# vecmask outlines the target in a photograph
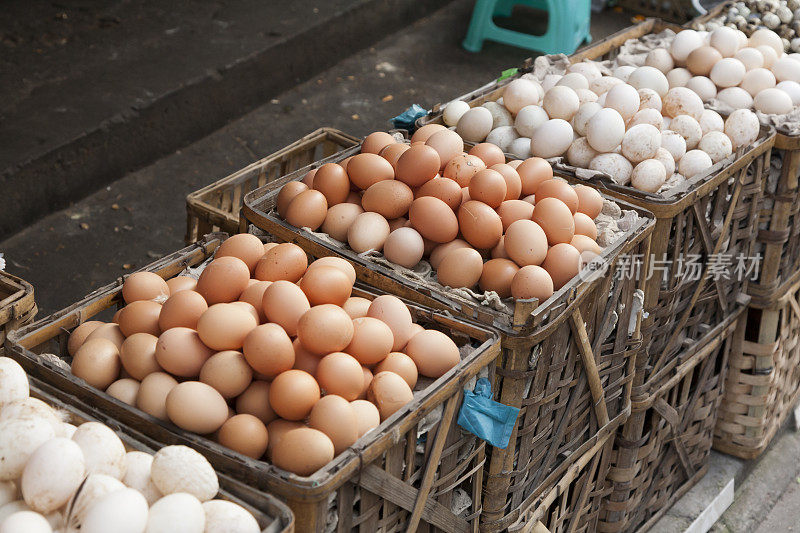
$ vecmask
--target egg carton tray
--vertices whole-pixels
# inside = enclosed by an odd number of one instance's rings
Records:
[[[250,459],[213,441],[153,417],[98,390],[70,373],[66,344],[70,330],[97,315],[110,321],[114,309],[122,306],[121,288],[125,278],[120,278],[69,307],[11,334],[8,355],[18,361],[27,371],[91,408],[93,415],[101,421],[131,428],[157,444],[185,444],[203,453],[217,470],[254,488],[268,492],[288,504],[296,518],[297,530],[327,532],[332,524],[346,531],[367,524],[377,531],[390,531],[417,522],[450,532],[467,531],[477,522],[481,504],[482,469],[485,453],[485,442],[457,426],[457,415],[466,388],[470,388],[478,375],[494,380],[494,362],[500,350],[498,335],[486,328],[418,305],[408,304],[414,320],[429,329],[444,331],[460,346],[462,362],[425,388],[416,391],[413,400],[311,476],[302,477],[282,470],[265,461]],[[210,258],[228,234],[217,233],[206,236],[193,245],[165,257],[140,270],[155,272],[166,279],[182,274],[190,274]],[[364,286],[354,288],[353,295],[372,299],[381,293]]]
[[[30,396],[44,401],[64,417],[64,421],[77,426],[86,422],[101,422],[113,430],[123,443],[127,451],[140,451],[154,455],[163,445],[128,427],[111,420],[97,409],[82,403],[55,387],[35,378],[29,374]],[[218,473],[220,491],[216,497],[236,503],[249,511],[255,518],[262,533],[292,533],[294,529],[294,516],[289,508],[270,494],[254,490],[242,483]]]

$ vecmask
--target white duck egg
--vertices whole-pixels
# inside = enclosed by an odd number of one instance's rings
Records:
[[[666,181],[667,176],[666,169],[662,163],[656,159],[647,159],[636,165],[631,174],[631,186],[639,190],[652,193],[657,192]]]
[[[752,47],[758,47],[764,45],[769,46],[776,53],[776,57],[778,57],[784,53],[783,43],[779,35],[768,29],[763,28],[755,31],[750,37],[748,43]]]
[[[692,117],[687,115],[680,115],[673,118],[670,124],[670,129],[681,135],[685,139],[687,150],[694,150],[702,137],[702,130],[699,124],[699,122]]]
[[[596,102],[589,102],[581,105],[577,113],[573,117],[571,122],[575,133],[581,136],[586,136],[586,129],[588,122],[592,117],[596,113],[602,109],[602,106]]]
[[[703,37],[694,30],[685,30],[678,33],[673,40],[670,46],[670,53],[675,61],[681,65],[687,58],[690,53],[704,44]]]
[[[469,104],[460,100],[455,100],[446,105],[443,111],[443,120],[447,126],[455,126],[463,114],[467,112],[470,108]]]
[[[749,71],[756,68],[762,68],[764,65],[764,57],[760,51],[755,48],[747,47],[739,50],[734,56],[734,58],[742,62],[747,70]]]
[[[716,63],[712,68],[709,76],[712,81],[719,87],[725,88],[739,85],[742,81],[746,72],[744,64],[740,61],[734,58],[724,58]]]
[[[723,57],[733,57],[740,47],[740,42],[737,30],[726,26],[722,26],[711,32],[709,44],[720,52]]]
[[[475,107],[463,114],[459,120],[456,127],[456,132],[466,141],[478,143],[484,141],[486,137],[492,129],[493,119],[491,112],[484,107]]]
[[[683,136],[676,132],[671,130],[662,131],[661,140],[662,148],[666,149],[671,155],[674,161],[678,161],[683,157],[686,152],[686,142]]]
[[[658,150],[655,158],[662,163],[665,168],[667,176],[671,176],[675,171],[675,161],[669,151],[662,147]]]
[[[707,153],[710,157],[713,163],[717,163],[732,154],[732,144],[727,135],[719,131],[713,131],[704,135],[698,145],[698,149]]]
[[[521,78],[512,81],[507,85],[503,92],[503,104],[512,114],[516,114],[519,110],[528,105],[534,105],[539,103],[539,93],[533,81]]]
[[[767,88],[758,93],[755,97],[753,104],[756,110],[766,114],[785,114],[791,111],[793,107],[792,99],[787,93],[776,88]]]
[[[692,73],[686,68],[675,68],[666,75],[668,82],[669,88],[680,87],[684,87],[689,80],[693,77]]]
[[[661,145],[661,137],[659,129],[652,125],[648,124],[640,124],[632,127],[627,131],[621,144],[621,153],[634,164],[645,160],[654,158]]]
[[[534,156],[547,159],[564,155],[574,140],[574,133],[571,125],[566,121],[562,119],[551,119],[539,127],[534,133],[531,139],[531,152]]]
[[[599,96],[603,95],[607,92],[613,87],[624,83],[621,79],[610,76],[604,76],[595,80],[590,83],[590,89],[594,92]]]
[[[545,111],[551,119],[557,119],[570,120],[578,110],[580,103],[578,96],[573,89],[567,86],[561,86],[557,85],[545,93],[543,101],[543,107]]]
[[[674,68],[674,61],[668,50],[664,48],[656,48],[648,53],[645,60],[645,65],[648,66],[653,67],[665,74]]]
[[[636,69],[629,77],[627,83],[636,89],[641,89],[646,88],[654,90],[663,98],[669,89],[669,83],[663,72],[651,66],[644,66]]]
[[[688,179],[708,171],[708,170],[713,164],[710,156],[705,152],[701,150],[689,150],[678,163],[678,172]]]
[[[611,108],[605,108],[596,112],[588,121],[586,128],[586,136],[590,145],[594,149],[600,153],[610,152],[620,144],[625,134],[625,122],[619,112]]]
[[[660,113],[662,109],[662,100],[660,95],[656,91],[646,88],[637,90],[640,98],[640,110],[645,109],[655,109]]]
[[[549,74],[545,76],[545,77],[541,85],[544,92],[545,93],[557,84],[564,75],[558,74]]]
[[[763,68],[757,68],[751,70],[746,73],[740,85],[741,88],[748,92],[751,96],[755,97],[760,92],[765,89],[775,87],[776,83],[776,77],[771,71]],[[800,63],[798,63],[798,67],[800,67]]]
[[[519,135],[525,137],[531,137],[536,129],[547,121],[550,118],[542,107],[535,105],[531,105],[523,108],[518,112],[514,122],[514,126]]]
[[[580,137],[573,142],[567,152],[567,160],[569,164],[579,168],[588,168],[590,163],[599,153],[593,149],[585,137]]]
[[[800,62],[788,57],[784,57],[779,59],[772,65],[771,70],[778,82],[789,81],[800,82]]]
[[[612,73],[613,77],[617,78],[627,83],[630,75],[636,70],[636,67],[628,65],[624,65],[615,68]]]
[[[790,97],[794,106],[800,105],[800,83],[792,81],[784,81],[777,84],[776,88],[788,94]]]
[[[519,159],[526,159],[531,157],[531,138],[522,136],[516,139],[511,143],[508,149],[508,153]]]
[[[565,86],[570,88],[574,90],[583,89],[588,89],[589,83],[586,77],[582,74],[575,72],[565,74],[557,83],[556,86]]]
[[[580,104],[591,102],[595,102],[598,100],[598,96],[595,93],[588,89],[577,89],[575,92],[579,99]]]
[[[653,126],[660,130],[663,128],[663,117],[660,112],[654,109],[648,109],[643,109],[637,112],[631,120],[628,125],[629,128],[641,124],[648,124]]]
[[[704,136],[711,131],[715,131],[724,132],[724,122],[721,116],[714,110],[706,109],[700,119],[699,123]]]
[[[715,84],[708,78],[703,76],[695,76],[688,81],[685,88],[689,89],[698,95],[704,103],[716,97],[717,91]]]
[[[771,68],[773,64],[777,61],[778,57],[779,57],[774,48],[768,45],[759,45],[755,47],[762,55],[763,59],[763,68]]]
[[[502,104],[495,102],[487,102],[480,106],[489,110],[492,116],[492,129],[502,126],[508,126],[513,125],[514,119],[511,114]]]
[[[686,87],[677,87],[670,90],[663,99],[663,111],[665,115],[674,118],[680,115],[688,115],[698,120],[702,115],[704,108],[702,99],[694,92]]]
[[[614,87],[609,90],[605,101],[605,107],[613,109],[619,112],[624,121],[628,121],[638,111],[640,104],[640,99],[636,88],[626,84],[622,84]]]
[[[753,102],[753,97],[745,90],[739,87],[729,87],[718,92],[717,99],[735,109],[751,109]]]
[[[629,182],[633,167],[629,161],[623,155],[616,153],[604,153],[595,157],[590,163],[589,168],[593,170],[607,174],[617,183],[621,185],[625,185]]]
[[[486,142],[493,144],[501,148],[505,153],[507,150],[511,143],[519,136],[513,126],[501,126],[492,130],[486,138]]]
[[[540,102],[544,95],[544,91],[538,79],[531,73],[526,73],[521,76],[521,79],[525,79],[533,82],[537,90],[539,97]],[[498,101],[498,103],[502,103],[502,97],[496,101]]]
[[[602,74],[597,66],[592,63],[586,62],[581,62],[569,66],[567,70],[568,73],[581,73],[590,83],[593,81],[602,77]]]

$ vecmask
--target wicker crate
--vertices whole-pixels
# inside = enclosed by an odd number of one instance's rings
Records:
[[[800,279],[800,275],[794,275],[794,281],[783,296],[773,303],[763,307],[749,306],[747,314],[740,319],[730,360],[723,401],[720,407],[714,438],[714,449],[746,459],[756,458],[768,446],[772,438],[800,400]]]
[[[709,332],[704,338],[676,356],[676,366],[652,389],[652,393],[635,401],[634,413],[617,437],[611,457],[611,468],[608,478],[611,484],[609,496],[602,503],[597,532],[647,531],[669,508],[679,498],[704,476],[707,471],[718,407],[721,403],[729,356],[736,343],[734,336],[738,319],[744,314],[743,306]]]
[[[250,191],[266,184],[278,177],[317,160],[359,143],[359,139],[336,129],[324,127],[317,130],[264,158],[222,179],[188,195],[186,199],[187,217],[187,232],[185,238],[186,244],[191,244],[208,233],[219,231],[230,233],[236,233],[239,226],[239,213],[244,195]]]
[[[212,441],[152,417],[88,385],[40,354],[49,351],[67,360],[66,342],[69,331],[84,321],[121,303],[122,279],[98,290],[74,305],[10,335],[8,353],[26,369],[80,401],[93,406],[93,413],[104,422],[125,424],[159,443],[188,445],[202,452],[217,469],[253,487],[266,490],[287,503],[294,513],[298,530],[323,532],[335,519],[340,530],[393,531],[399,529],[432,528],[450,532],[465,532],[477,527],[480,508],[485,450],[483,441],[457,426],[457,415],[467,383],[481,371],[493,380],[494,364],[500,349],[498,336],[485,328],[410,304],[411,313],[421,325],[447,332],[459,345],[470,344],[473,348],[458,365],[423,391],[416,393],[415,399],[311,477],[298,477],[264,462],[250,459],[221,446]],[[178,275],[185,267],[199,264],[210,257],[225,237],[222,233],[208,236],[193,245],[145,267],[166,278]],[[441,412],[441,420],[428,430],[423,455],[417,453],[419,426],[434,411]],[[472,501],[461,516],[451,511],[451,504],[465,495]],[[357,288],[353,294],[373,299],[377,293]]]
[[[593,275],[578,277],[555,294],[550,301],[537,307],[537,301],[518,301],[513,312],[497,311],[431,283],[411,280],[388,267],[291,225],[280,219],[273,210],[280,187],[290,181],[300,179],[311,168],[347,157],[359,151],[356,147],[291,174],[246,196],[242,214],[242,224],[249,222],[281,240],[296,243],[315,256],[340,255],[353,263],[358,277],[372,285],[422,304],[452,311],[496,328],[502,332],[502,349],[495,388],[498,401],[523,409],[507,450],[490,449],[483,502],[482,528],[489,531],[504,530],[530,512],[538,499],[557,484],[571,466],[628,417],[633,358],[642,347],[638,331],[629,337],[628,325],[631,318],[638,325],[638,314],[632,316],[634,292],[644,285],[638,280],[613,280],[618,260],[626,254],[646,254],[653,222],[650,213],[622,201],[623,208],[637,211],[642,218],[624,237],[605,249],[599,262],[600,267]],[[563,520],[583,520],[579,515],[564,515]],[[619,319],[613,324],[613,314],[618,311]],[[602,333],[611,330],[607,338]]]
[[[242,483],[223,475],[218,474],[220,485],[220,492],[217,497],[239,504],[252,513],[258,523],[262,533],[292,533],[294,529],[294,516],[289,508],[271,495],[253,490]],[[67,416],[66,421],[76,426],[89,421],[106,421],[102,418],[95,415],[92,408],[75,400],[56,388],[29,376],[31,397],[38,398]],[[139,433],[119,424],[109,424],[123,443],[127,451],[142,451],[153,455],[162,446]]]
[[[5,338],[9,332],[23,326],[32,321],[37,311],[34,296],[34,289],[30,284],[17,277],[0,270],[0,355],[3,355]]]
[[[614,4],[634,14],[652,17],[657,17],[661,19],[682,24],[703,13],[703,12],[697,9],[700,4],[699,0],[617,0]]]

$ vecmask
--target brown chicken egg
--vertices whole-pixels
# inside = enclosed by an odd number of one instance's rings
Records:
[[[166,281],[170,292],[170,295],[174,295],[178,292],[186,290],[195,290],[197,282],[197,280],[191,277],[187,276],[177,276]]]
[[[148,375],[162,370],[155,357],[156,346],[158,341],[158,337],[147,333],[137,333],[125,339],[119,351],[120,360],[123,368],[131,377],[139,381],[143,380]]]
[[[576,233],[570,244],[578,250],[582,254],[585,252],[590,252],[595,254],[599,254],[602,252],[602,248],[596,243],[596,241],[585,235]]]
[[[578,185],[574,188],[579,200],[578,211],[587,215],[590,219],[594,220],[600,213],[602,209],[603,203],[602,197],[598,191],[590,187],[583,185]]]
[[[473,155],[480,158],[485,163],[487,167],[491,167],[492,165],[505,163],[505,157],[502,150],[497,146],[490,143],[484,142],[476,145],[469,150],[469,155]]]
[[[420,374],[433,378],[439,378],[460,362],[460,354],[457,346],[450,337],[437,330],[424,330],[413,337],[405,348],[405,352],[415,363]]]
[[[377,154],[387,146],[397,143],[390,133],[382,132],[373,132],[366,137],[363,142],[361,148],[361,153],[368,153]]]
[[[483,260],[479,252],[471,248],[458,248],[447,253],[442,259],[437,270],[437,279],[441,285],[456,288],[470,288],[477,284],[481,276],[483,265]]]
[[[439,155],[435,149],[429,146],[423,145],[417,145],[411,147],[398,158],[396,165],[396,179],[405,183],[410,187],[419,187],[436,176],[439,172],[441,161]]]
[[[495,291],[502,299],[511,296],[511,283],[519,268],[512,260],[499,258],[487,261],[483,266],[483,270],[479,282],[480,288],[485,291]]]
[[[534,206],[531,204],[522,200],[507,200],[502,202],[497,210],[502,222],[504,233],[510,224],[518,220],[530,220],[533,214]]]
[[[140,383],[134,379],[126,378],[115,381],[104,391],[111,396],[129,405],[135,405]]]
[[[249,332],[243,343],[242,351],[249,365],[257,372],[270,379],[293,367],[295,362],[295,355],[292,341],[283,328],[277,324],[269,323],[258,326]]]
[[[104,324],[98,327],[87,336],[84,341],[84,344],[90,340],[101,338],[109,340],[115,344],[119,349],[124,341],[125,337],[117,323],[109,323],[108,324]]]
[[[281,280],[272,283],[264,292],[262,300],[262,308],[268,320],[279,325],[291,336],[297,335],[298,321],[310,308],[308,300],[301,288],[289,281]]]
[[[247,286],[250,278],[250,271],[246,264],[240,259],[228,256],[215,259],[204,269],[198,280],[196,290],[206,301],[210,305],[219,303],[236,301]]]
[[[230,350],[237,350],[241,348],[245,337],[258,325],[256,319],[246,310],[231,304],[214,304],[199,318],[197,326],[197,332],[200,338],[205,345],[217,351]]]
[[[341,307],[330,304],[323,304],[310,309],[300,317],[297,327],[297,335],[304,348],[312,353],[320,355],[341,351],[349,344],[353,337],[354,330],[353,321]]]
[[[384,244],[383,251],[385,258],[392,262],[408,268],[413,268],[422,259],[425,249],[425,245],[423,237],[414,229],[409,227],[403,227],[392,231]]]
[[[347,242],[352,249],[358,253],[362,253],[371,250],[381,251],[384,244],[389,235],[390,231],[388,222],[384,217],[377,213],[373,212],[366,212],[357,216],[353,223],[348,230]]]
[[[496,171],[487,168],[479,171],[471,180],[468,187],[469,191],[470,199],[482,202],[493,208],[497,208],[505,199],[507,191],[507,187],[503,175]]]
[[[295,356],[294,369],[301,370],[307,372],[317,379],[317,369],[320,361],[320,357],[307,351],[302,345],[298,339],[296,339],[292,342]]]
[[[321,231],[342,242],[346,242],[348,230],[357,216],[365,211],[360,205],[349,203],[342,203],[334,206],[329,209],[320,229]]]
[[[349,297],[342,307],[352,319],[368,316],[367,314],[371,301],[365,298],[359,297]]]
[[[576,235],[580,234],[588,237],[594,241],[597,237],[597,228],[593,220],[583,213],[579,212],[574,214],[575,233]]]
[[[244,413],[253,415],[266,424],[276,419],[277,416],[272,409],[269,402],[269,394],[270,384],[266,381],[252,381],[242,393],[236,398],[235,405],[236,412],[240,414]]]
[[[459,230],[459,222],[455,214],[445,202],[437,198],[426,196],[413,201],[409,210],[409,219],[411,226],[425,238],[436,243],[443,243],[451,241],[456,238]]]
[[[364,377],[361,364],[352,356],[346,353],[334,352],[319,359],[315,376],[321,388],[328,394],[334,394],[349,400],[354,400],[358,398],[364,388]]]
[[[323,304],[334,304],[340,306],[349,298],[352,291],[352,283],[346,274],[339,269],[333,266],[320,266],[308,270],[298,284],[305,294],[311,306]]]
[[[462,153],[454,157],[448,161],[443,171],[443,177],[453,180],[462,188],[468,186],[473,176],[485,166],[481,160],[480,165],[476,165],[473,159],[469,158],[467,154]]]
[[[388,161],[375,153],[361,153],[353,157],[349,163],[347,170],[350,180],[355,186],[365,191],[374,184],[384,180],[394,180],[394,169]]]
[[[574,247],[565,243],[560,243],[551,247],[542,265],[542,266],[551,276],[555,290],[559,290],[578,274],[581,264],[580,252]]]
[[[402,227],[410,227],[410,223],[408,222],[407,218],[403,217],[399,217],[395,219],[388,220],[390,229],[390,233]]]
[[[119,351],[116,345],[107,339],[98,338],[85,341],[81,347],[77,350],[72,362],[71,369],[72,374],[82,379],[92,386],[102,390],[106,389],[119,377],[121,365],[119,357]]]
[[[412,390],[416,384],[418,377],[418,370],[416,365],[413,360],[406,354],[399,352],[392,352],[379,363],[375,366],[375,372],[378,373],[386,371],[395,373],[403,378]]]
[[[544,159],[536,157],[532,157],[525,160],[515,168],[520,176],[522,184],[522,192],[521,194],[525,196],[535,194],[540,183],[553,178],[553,171],[551,165]]]
[[[313,180],[316,173],[318,169],[315,168],[307,172],[301,181],[310,189],[313,187]]]
[[[369,368],[362,366],[362,369],[364,381],[364,386],[358,399],[366,399],[369,386],[371,383],[374,376],[372,372]]]
[[[280,217],[285,219],[290,202],[299,194],[310,189],[306,184],[301,181],[292,181],[285,184],[281,189],[276,200],[276,209]]]
[[[200,434],[208,434],[217,431],[228,418],[229,413],[227,404],[222,396],[212,387],[203,383],[195,381],[186,381],[177,385],[171,389],[166,398],[166,410],[169,420],[182,429]]]
[[[524,299],[524,300],[536,298],[541,302],[545,301],[553,295],[554,291],[553,281],[547,271],[541,267],[536,265],[528,265],[521,268],[514,277],[512,281],[511,290],[512,296],[516,299]]]
[[[465,240],[478,249],[490,249],[497,245],[503,233],[503,226],[501,218],[494,209],[481,201],[471,200],[462,205],[458,212],[458,220],[461,232]]]
[[[434,133],[425,141],[425,145],[435,149],[439,156],[440,160],[440,170],[444,168],[449,161],[454,157],[462,153],[464,149],[464,143],[462,139],[456,132],[447,129],[441,130]]]
[[[351,285],[355,283],[356,279],[356,273],[352,264],[348,261],[340,257],[327,256],[314,260],[309,266],[309,270],[317,267],[328,266],[335,267],[345,273],[350,281]]]
[[[305,419],[320,398],[320,387],[312,375],[299,370],[289,370],[278,375],[271,383],[269,393],[269,402],[276,414],[284,419],[297,421]]]
[[[258,314],[258,322],[262,323],[266,322],[266,317],[264,313],[262,304],[263,300],[263,294],[272,282],[268,281],[261,281],[251,280],[251,284],[244,290],[239,299],[240,302],[245,302],[253,306],[256,310]]]
[[[350,404],[356,415],[356,418],[358,422],[358,437],[360,438],[369,431],[377,427],[380,423],[380,414],[376,406],[370,402],[362,399],[351,401]]]
[[[414,194],[415,198],[430,196],[438,198],[446,203],[451,209],[455,210],[461,205],[462,199],[461,187],[454,180],[440,177],[435,177],[417,189]]]
[[[499,172],[503,177],[506,183],[506,189],[507,191],[504,200],[516,200],[520,198],[522,186],[521,179],[518,172],[511,166],[505,163],[491,165],[490,169]]]
[[[410,145],[403,143],[396,143],[394,144],[388,145],[383,149],[381,151],[379,155],[388,161],[392,166],[395,170],[397,161],[402,154],[410,148]]]
[[[503,236],[495,247],[491,250],[490,254],[492,258],[499,258],[510,259],[508,255],[505,250],[505,236]]]
[[[218,391],[226,400],[237,397],[245,391],[252,381],[253,375],[252,369],[249,365],[241,352],[233,351],[222,351],[211,356],[204,364],[199,373],[199,381],[208,384]]]
[[[308,427],[302,422],[285,420],[280,418],[275,418],[267,424],[268,437],[268,444],[266,452],[266,456],[272,461],[272,453],[277,442],[289,431],[295,429],[304,428]]]
[[[136,403],[137,408],[152,416],[164,421],[168,420],[166,409],[166,399],[169,393],[178,383],[173,377],[166,373],[162,372],[155,372],[147,376],[141,381]]]
[[[317,169],[317,172],[314,177],[313,189],[319,191],[325,196],[328,207],[341,203],[345,201],[350,191],[350,181],[346,172],[342,166],[336,163],[326,163]]]
[[[380,320],[388,325],[392,332],[393,336],[393,340],[392,351],[399,351],[403,348],[410,338],[413,330],[413,324],[411,314],[407,306],[397,297],[390,295],[381,295],[373,300],[368,310],[368,316]]]
[[[215,352],[201,340],[202,335],[196,331],[182,326],[165,331],[158,339],[155,349],[155,358],[162,369],[176,376],[193,378],[198,376],[203,365]]]
[[[286,432],[274,446],[271,452],[273,463],[278,467],[301,476],[309,476],[324,466],[335,457],[335,449],[333,443],[323,432],[310,428],[303,427]]]
[[[351,341],[342,351],[353,356],[360,363],[366,366],[370,366],[384,359],[392,349],[394,340],[392,331],[388,325],[379,319],[370,317],[352,319],[353,327],[353,335]]]
[[[437,269],[443,258],[449,251],[459,248],[471,248],[471,245],[462,239],[455,239],[452,241],[437,245],[430,255],[429,262],[434,269]]]
[[[68,353],[73,356],[77,350],[94,330],[103,325],[104,323],[100,321],[87,321],[75,328],[70,334],[67,345]]]
[[[294,198],[290,202],[286,210],[285,220],[294,226],[300,228],[309,227],[312,231],[317,229],[321,226],[325,219],[329,205],[325,196],[319,191],[310,189],[300,193]]]
[[[556,198],[564,202],[573,214],[577,213],[579,201],[576,191],[566,182],[559,179],[551,179],[540,183],[536,193],[537,203],[545,198]]]
[[[243,260],[252,274],[256,265],[264,254],[263,245],[257,236],[246,233],[233,235],[222,243],[216,253],[215,258],[230,256]]]
[[[385,420],[404,406],[413,400],[413,393],[407,382],[400,376],[392,372],[380,372],[375,375],[371,383],[367,392],[368,400],[375,404],[379,410],[381,421]]]
[[[438,132],[448,129],[440,124],[428,124],[421,127],[415,131],[410,140],[412,143],[417,142],[425,142],[434,134]]]
[[[330,438],[334,445],[334,454],[337,455],[353,444],[358,438],[358,419],[348,400],[336,395],[330,394],[317,401],[310,414],[308,421],[309,427],[323,432]]]
[[[254,459],[260,459],[266,451],[268,444],[268,432],[266,426],[257,418],[248,414],[238,414],[226,420],[220,428],[218,434],[218,440],[220,444],[237,452]]]
[[[542,228],[547,236],[548,244],[551,246],[561,243],[568,243],[574,235],[575,229],[575,225],[573,215],[568,206],[560,200],[555,198],[544,198],[538,200],[534,208],[532,219],[535,222]],[[506,244],[508,250],[508,238]]]
[[[404,216],[408,211],[414,198],[414,194],[407,184],[396,180],[388,180],[379,182],[371,186],[366,190],[362,199],[362,206],[365,211],[371,211],[379,214],[388,219],[393,219]]]
[[[200,294],[194,291],[187,290],[177,292],[168,298],[161,308],[158,320],[158,326],[161,331],[165,331],[171,328],[178,327],[196,328],[197,322],[199,318],[208,308],[206,301]],[[246,292],[250,289],[249,287],[244,291]]]
[[[548,248],[548,244],[546,235],[543,229],[535,222],[531,220],[519,220],[512,223],[508,228],[504,237],[504,246],[506,254],[518,265],[522,267],[529,265],[538,265],[542,263],[546,256]]]
[[[158,275],[152,272],[136,272],[127,277],[123,283],[122,292],[123,298],[127,304],[140,300],[147,300],[164,301],[169,295],[169,288],[165,280]]]
[[[281,243],[269,250],[259,262],[255,270],[255,278],[262,281],[271,281],[286,280],[294,283],[298,281],[306,271],[308,266],[308,260],[305,252],[297,245],[290,243]]]

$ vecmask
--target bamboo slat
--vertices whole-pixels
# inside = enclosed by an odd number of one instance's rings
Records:
[[[5,339],[8,333],[31,322],[37,313],[37,307],[35,303],[34,290],[32,286],[22,279],[0,270],[0,356],[4,355],[4,347]]]

